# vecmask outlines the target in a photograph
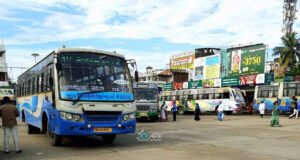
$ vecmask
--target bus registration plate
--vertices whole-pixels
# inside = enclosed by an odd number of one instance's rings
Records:
[[[94,132],[98,133],[101,132],[112,132],[112,128],[94,128]]]
[[[143,117],[144,116],[148,116],[147,112],[140,112],[140,116]]]

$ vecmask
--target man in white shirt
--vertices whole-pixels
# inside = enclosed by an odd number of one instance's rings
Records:
[[[221,121],[224,119],[224,115],[223,110],[224,112],[224,108],[223,104],[224,106],[223,102],[220,102],[220,103],[217,109],[218,113],[218,120]]]
[[[262,119],[265,113],[265,106],[264,101],[260,101],[262,102],[259,104],[259,108],[260,116]]]

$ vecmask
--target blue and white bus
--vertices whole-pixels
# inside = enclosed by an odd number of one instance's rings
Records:
[[[135,114],[136,108],[132,88],[132,80],[128,66],[129,62],[132,66],[136,65],[134,60],[126,61],[123,55],[112,52],[90,49],[68,48],[61,48],[54,51],[31,68],[18,77],[17,94],[17,107],[21,114],[20,119],[26,123],[28,134],[38,133],[43,132],[47,134],[53,145],[61,145],[63,136],[80,135],[101,135],[104,142],[113,142],[117,134],[121,134],[134,133],[136,128],[136,121]],[[137,70],[134,77],[137,81]]]
[[[290,107],[291,101],[291,97],[294,96],[298,98],[299,101],[300,97],[300,83],[299,81],[297,82],[283,82],[271,85],[257,85],[255,89],[255,94],[253,106],[253,109],[258,110],[259,107],[259,103],[263,101],[265,103],[267,112],[272,110],[274,101],[278,101],[280,102],[279,109],[283,112],[290,112],[291,108]]]

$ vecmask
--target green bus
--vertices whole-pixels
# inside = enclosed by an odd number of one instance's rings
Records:
[[[133,88],[135,99],[137,109],[136,114],[136,118],[139,119],[149,119],[152,121],[154,121],[158,119],[159,109],[158,89],[158,88],[157,84],[148,82],[138,82],[136,83],[135,83]]]

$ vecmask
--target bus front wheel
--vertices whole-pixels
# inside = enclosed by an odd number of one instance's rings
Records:
[[[102,139],[104,143],[111,143],[115,140],[116,136],[115,134],[110,134],[106,135],[102,135]]]
[[[52,132],[50,128],[49,127],[49,123],[47,126],[47,134],[50,141],[53,146],[60,146],[62,143],[62,136],[56,134]]]
[[[27,134],[38,134],[40,131],[40,129],[36,127],[26,123],[26,128]]]

